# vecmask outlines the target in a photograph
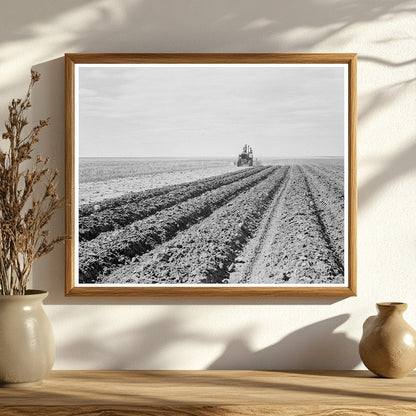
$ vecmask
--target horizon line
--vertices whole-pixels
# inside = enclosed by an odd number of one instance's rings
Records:
[[[233,156],[79,156],[80,159],[85,158],[94,158],[98,159],[109,158],[138,159],[136,158],[145,159],[196,159],[194,158],[203,159],[233,159],[238,158],[238,154]],[[317,155],[315,156],[255,156],[254,159],[305,159],[328,158],[344,158],[344,155]]]

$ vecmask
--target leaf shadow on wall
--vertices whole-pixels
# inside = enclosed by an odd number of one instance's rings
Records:
[[[373,199],[374,199],[379,192],[390,183],[395,181],[405,176],[415,170],[416,170],[416,137],[411,144],[403,150],[394,155],[387,160],[375,175],[358,188],[358,205],[360,208],[365,206]]]
[[[389,184],[415,171],[416,169],[416,136],[404,149],[394,155],[390,155],[384,160],[380,162],[380,167],[372,177],[358,187],[358,209],[364,208],[371,203],[382,190]],[[403,94],[407,93],[416,81],[416,76],[411,78],[387,85],[371,93],[371,97],[365,105],[359,106],[357,126],[367,123],[373,114],[386,108],[400,98]],[[358,55],[358,64],[368,62],[374,65],[379,65],[388,67],[392,69],[407,67],[411,68],[415,65],[416,59],[410,59],[400,62],[374,56]],[[392,42],[392,39],[385,39],[379,42]],[[356,142],[359,146],[359,137]],[[391,138],[395,140],[404,138]]]
[[[209,344],[216,340],[214,336],[198,331],[184,328],[180,319],[170,312],[156,318],[148,320],[143,325],[139,324],[141,316],[137,316],[137,327],[130,325],[125,329],[120,322],[107,322],[109,328],[103,328],[100,322],[100,317],[92,314],[82,328],[73,328],[71,342],[65,342],[63,337],[58,339],[57,350],[57,360],[64,363],[76,362],[82,368],[105,368],[109,370],[138,369],[152,369],[162,366],[168,367],[172,361],[172,357],[168,355],[170,348],[186,343],[197,342],[198,344],[205,343]],[[56,319],[62,323],[72,319],[68,314],[58,312]]]
[[[350,316],[349,314],[342,314],[312,324],[299,329],[286,336],[280,341],[272,345],[254,352],[249,346],[248,339],[243,338],[236,338],[228,342],[222,355],[210,364],[206,369],[293,369],[300,368],[304,370],[313,369],[338,369],[353,368],[361,362],[358,353],[358,343],[341,332],[335,332],[336,328],[346,322]]]
[[[329,7],[325,2],[307,1],[307,8],[302,0],[290,2],[263,0],[254,5],[249,1],[241,1],[238,7],[231,7],[231,2],[215,1],[207,3],[176,0],[174,9],[165,7],[162,0],[112,4],[97,0],[88,3],[91,9],[85,9],[85,1],[75,1],[70,4],[57,2],[51,7],[50,0],[41,0],[36,4],[39,10],[47,6],[48,14],[33,14],[29,7],[20,11],[24,28],[19,34],[19,41],[30,41],[49,25],[53,29],[61,17],[69,16],[77,10],[85,12],[73,31],[67,28],[64,40],[49,46],[48,55],[61,56],[63,46],[70,52],[219,52],[267,52],[271,49],[282,51],[315,51],[323,40],[343,32],[348,27],[364,22],[376,21],[386,16],[412,12],[409,1],[398,1],[380,0],[376,5],[371,1],[348,2],[337,7]],[[61,173],[59,191],[63,196],[64,148],[64,62],[63,57],[38,63],[34,68],[42,73],[43,79],[33,93],[33,119],[52,117],[52,125],[42,133],[38,149],[40,153],[49,154],[54,163]],[[34,263],[34,285],[48,289],[50,294],[45,303],[52,304],[153,304],[202,303],[214,304],[245,303],[250,304],[260,302],[258,298],[239,299],[167,298],[64,298],[64,251],[61,245],[50,255]],[[384,164],[377,175],[359,188],[359,208],[368,204],[388,182],[414,169],[408,153],[403,151],[406,163],[401,163],[400,155]],[[359,109],[359,123],[365,122],[369,115],[395,101],[395,96],[386,88],[372,94],[369,105]],[[276,304],[330,304],[342,299],[269,298],[261,301]],[[379,57],[363,56],[363,62],[394,67],[412,65],[412,59],[397,63]],[[51,227],[58,235],[64,232],[64,209],[52,219]],[[2,37],[1,44],[14,40],[11,19],[2,29],[8,36]],[[288,37],[293,30],[299,29],[321,29],[310,36],[301,35]],[[396,84],[398,94],[402,93],[413,79]],[[192,32],[198,29],[198,36],[186,36],[187,32]],[[119,13],[112,13],[112,6]]]
[[[215,354],[211,353],[212,346],[220,344],[225,346],[223,352],[208,365],[204,369],[250,369],[265,370],[276,369],[280,370],[313,369],[317,370],[353,368],[359,364],[358,343],[343,332],[335,332],[337,328],[345,323],[350,318],[349,314],[338,315],[303,327],[286,336],[281,340],[265,348],[256,351],[249,346],[255,328],[247,326],[239,329],[228,336],[210,333],[186,326],[181,318],[171,313],[167,313],[136,327],[122,328],[118,325],[116,330],[111,330],[111,337],[106,330],[93,322],[97,317],[91,316],[89,321],[82,323],[85,327],[73,328],[71,341],[65,344],[64,337],[60,337],[57,347],[57,358],[61,363],[76,362],[82,368],[96,368],[117,369],[150,369],[162,366],[171,369],[173,365],[192,368],[195,362],[199,362],[201,354],[207,355],[206,359]],[[68,320],[68,328],[73,317],[61,311],[56,318],[62,323]],[[107,322],[110,328],[115,328],[111,322]],[[185,356],[177,351],[187,351]],[[172,361],[172,356],[177,356],[176,360]]]
[[[10,2],[0,18],[0,64],[15,61],[28,67],[43,60],[35,57],[59,56],[64,52],[142,52],[308,52],[330,39],[342,48],[352,35],[345,32],[354,26],[415,12],[410,0],[379,0],[375,2],[370,0],[338,2],[335,8],[330,1],[307,0],[293,0],[289,2],[282,0],[260,0],[254,3],[249,0],[240,0],[237,5],[231,0],[214,0],[209,2],[188,0],[175,0],[175,7],[166,7],[166,0],[126,0],[122,2],[114,2],[103,0],[56,2],[49,0],[37,0],[36,7],[22,7],[20,2]],[[14,77],[13,66],[5,85],[0,84],[0,95],[12,85],[17,85],[20,81]],[[5,52],[2,59],[1,45],[6,47]],[[15,16],[20,17],[17,26]],[[14,45],[14,50],[9,48],[10,43]],[[317,50],[324,53],[332,50]]]

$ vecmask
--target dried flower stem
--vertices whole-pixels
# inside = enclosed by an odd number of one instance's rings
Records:
[[[38,155],[32,167],[28,169],[22,169],[22,164],[32,158],[33,147],[39,140],[38,136],[40,131],[49,124],[50,119],[42,120],[23,137],[23,131],[28,122],[24,114],[27,109],[31,107],[30,98],[33,86],[41,78],[38,72],[32,71],[30,84],[25,98],[12,101],[9,106],[9,116],[5,126],[6,130],[1,139],[9,141],[9,149],[4,152],[0,149],[0,295],[24,295],[28,284],[32,265],[35,260],[51,251],[57,243],[65,239],[65,235],[50,239],[49,232],[45,228],[55,211],[63,202],[56,193],[56,179],[59,171],[52,172],[48,166],[49,157],[43,158]],[[43,193],[38,197],[34,197],[35,187],[43,186]]]

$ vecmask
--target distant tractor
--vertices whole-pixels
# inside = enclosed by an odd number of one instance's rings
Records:
[[[237,166],[253,166],[253,151],[251,147],[249,145],[245,144],[243,148],[243,152],[239,154],[237,162]]]

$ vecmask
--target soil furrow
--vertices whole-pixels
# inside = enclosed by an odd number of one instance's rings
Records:
[[[97,203],[91,203],[80,205],[79,210],[79,218],[81,219],[90,215],[96,213],[109,209],[112,209],[124,204],[132,202],[138,203],[154,197],[160,195],[170,192],[177,189],[183,185],[171,185],[147,190],[138,192],[131,192],[125,195],[119,197],[106,199],[104,201]]]
[[[128,195],[97,204],[97,212],[93,212],[88,215],[81,216],[79,220],[79,237],[80,241],[91,240],[104,232],[119,229],[138,220],[142,219],[154,214],[159,211],[173,206],[179,203],[198,196],[204,193],[253,175],[262,170],[262,166],[237,172],[234,172],[189,183],[178,186],[169,187],[162,192],[156,189],[154,194],[149,193],[145,195],[141,194],[137,195]]]
[[[332,184],[324,174],[321,174],[319,170],[305,167],[304,170],[308,179],[308,184],[311,189],[311,194],[314,195],[314,200],[319,214],[330,240],[332,246],[339,260],[344,262],[344,219],[343,215],[344,211],[344,195],[339,192],[334,190]]]
[[[331,194],[334,194],[341,199],[345,198],[344,197],[344,175],[342,171],[337,173],[322,167],[313,165],[311,166],[305,166],[306,171],[312,173],[320,179],[321,185],[326,186]]]
[[[204,220],[179,234],[168,242],[126,265],[115,270],[111,274],[102,277],[101,283],[111,283],[115,282],[149,284],[153,283],[172,284],[180,283],[195,284],[209,284],[228,283],[228,278],[234,266],[235,259],[241,251],[244,245],[254,234],[263,216],[275,194],[280,187],[288,169],[287,167],[280,167],[263,180],[214,212]]]
[[[283,180],[281,185],[273,200],[258,229],[255,236],[249,241],[236,263],[235,270],[230,276],[229,282],[232,284],[251,283],[268,283],[261,279],[264,265],[263,262],[265,255],[275,238],[275,232],[278,226],[288,184],[291,182],[291,169],[290,167]]]
[[[301,170],[304,175],[306,187],[311,200],[313,209],[315,213],[317,221],[319,225],[321,232],[322,237],[325,241],[328,247],[331,251],[335,262],[337,266],[340,273],[344,274],[344,267],[343,256],[341,257],[337,249],[338,247],[338,242],[332,239],[329,230],[330,221],[328,221],[327,215],[327,211],[319,208],[322,202],[321,195],[316,193],[316,187],[313,192],[310,184],[311,180],[310,177],[302,167]],[[319,199],[319,202],[316,201]]]
[[[119,197],[109,198],[97,203],[98,202],[84,204],[79,207],[79,215],[81,218],[97,212],[118,207],[118,206],[133,202],[141,202],[147,199],[174,191],[180,188],[185,188],[200,183],[206,183],[220,177],[224,177],[224,178],[241,175],[243,171],[232,171],[232,172],[211,176],[206,178],[183,183],[154,188],[137,192],[130,192]]]
[[[116,267],[142,255],[174,237],[182,230],[186,229],[212,214],[217,209],[248,189],[267,178],[278,168],[270,167],[261,170],[250,176],[220,187],[196,197],[159,212],[142,220],[136,221],[122,229],[99,234],[98,238],[80,243],[79,270],[79,278],[81,282],[86,283],[95,282],[98,275],[108,273]]]
[[[343,283],[343,270],[334,257],[332,249],[328,246],[325,231],[322,227],[310,189],[300,167],[295,165],[291,167],[291,173],[285,188],[280,195],[281,199],[276,205],[276,210],[269,213],[276,215],[259,230],[259,234],[253,240],[249,242],[246,249],[236,260],[237,264],[236,270],[230,277],[230,283],[295,284],[316,284]],[[250,265],[251,258],[257,252],[254,266]]]

